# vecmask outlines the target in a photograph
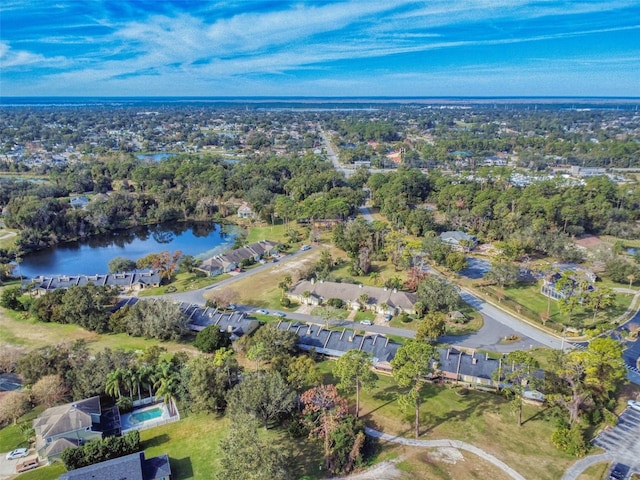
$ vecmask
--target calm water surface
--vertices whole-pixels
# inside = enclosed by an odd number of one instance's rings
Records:
[[[136,260],[149,254],[168,250],[172,252],[179,250],[184,254],[205,258],[230,248],[234,237],[217,224],[207,223],[175,223],[131,229],[85,240],[63,244],[25,256],[19,267],[14,270],[15,274],[30,278],[40,275],[50,276],[55,275],[75,275],[79,274],[90,275],[108,273],[108,264],[115,256]]]

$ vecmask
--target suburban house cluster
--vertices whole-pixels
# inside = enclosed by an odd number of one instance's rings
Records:
[[[334,298],[342,300],[349,309],[360,310],[370,310],[382,314],[414,313],[414,306],[417,300],[415,294],[382,287],[374,287],[355,284],[321,281],[317,281],[313,280],[302,280],[293,285],[288,292],[288,297],[301,304],[312,305],[319,305],[328,300]]]
[[[118,287],[123,293],[130,293],[139,291],[146,288],[156,287],[160,285],[161,279],[159,272],[154,270],[143,272],[131,272],[108,274],[86,275],[68,276],[68,275],[49,277],[43,276],[39,276],[25,282],[25,286],[38,294],[43,294],[58,289],[66,289],[76,286],[84,286],[91,284],[98,286],[111,286]]]
[[[267,240],[263,240],[251,244],[244,247],[211,257],[203,261],[198,265],[197,269],[206,273],[210,276],[214,276],[233,271],[238,268],[241,262],[248,260],[258,261],[265,257],[271,256],[277,253],[277,244]]]
[[[281,321],[277,324],[279,329],[295,332],[298,337],[297,345],[301,350],[324,355],[331,358],[338,358],[350,350],[364,351],[372,355],[373,367],[380,372],[388,373],[392,371],[391,362],[401,345],[382,335],[361,334],[347,329],[340,331],[327,329],[321,326],[293,322]],[[468,351],[451,347],[438,349],[438,358],[433,360],[437,365],[435,374],[431,380],[440,379],[447,382],[463,384],[476,388],[482,388],[496,390],[503,385],[497,379],[504,376],[505,372],[511,368],[505,362],[503,358],[494,358],[485,353],[478,353],[472,350]],[[532,391],[525,396],[533,400],[543,400],[540,392]]]

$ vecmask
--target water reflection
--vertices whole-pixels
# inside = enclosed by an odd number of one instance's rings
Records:
[[[22,276],[30,277],[45,275],[63,275],[108,273],[108,262],[117,256],[135,260],[150,254],[166,250],[174,251],[179,250],[184,254],[196,256],[208,256],[227,249],[232,245],[233,227],[218,228],[217,224],[206,222],[182,222],[140,227],[115,232],[80,241],[67,243],[25,256],[20,266]]]

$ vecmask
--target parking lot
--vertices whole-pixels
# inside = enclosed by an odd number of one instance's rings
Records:
[[[604,431],[594,440],[594,444],[606,450],[613,459],[613,463],[620,463],[632,467],[627,478],[630,478],[630,474],[634,472],[640,472],[640,411],[628,408],[620,415],[618,425]]]

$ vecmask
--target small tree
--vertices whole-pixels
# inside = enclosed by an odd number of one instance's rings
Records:
[[[36,404],[51,407],[66,400],[68,395],[69,391],[62,378],[58,375],[47,375],[40,378],[31,388],[31,394],[33,399]]]
[[[433,312],[426,315],[420,323],[416,332],[416,340],[426,341],[430,343],[435,343],[439,336],[443,335],[446,331],[446,327],[445,314],[438,312]]]
[[[208,353],[212,353],[221,348],[227,347],[231,345],[230,334],[225,331],[220,331],[220,328],[216,325],[211,325],[196,334],[196,338],[194,342],[194,346],[203,352]]]
[[[371,354],[362,351],[354,350],[350,350],[343,355],[335,362],[334,369],[334,374],[341,380],[337,387],[348,394],[355,393],[356,399],[355,417],[359,417],[359,410],[360,390],[363,388],[372,388],[377,381],[377,377],[371,369],[373,361]]]
[[[437,351],[435,347],[427,343],[416,340],[411,340],[398,349],[397,354],[391,362],[393,369],[393,376],[400,387],[410,387],[409,393],[400,397],[400,402],[413,406],[415,413],[415,437],[418,438],[420,431],[420,413],[421,393],[427,376],[435,370],[435,363],[437,360]]]
[[[18,417],[19,418],[29,410],[29,399],[27,393],[19,390],[9,392],[0,399],[0,425],[10,422],[16,425]]]
[[[130,272],[136,270],[137,266],[135,261],[122,257],[114,257],[108,264],[109,272],[111,273],[126,272]]]
[[[529,353],[522,351],[515,351],[508,354],[503,363],[503,378],[506,384],[502,391],[512,398],[512,405],[517,412],[518,420],[518,426],[522,426],[522,407],[525,390],[527,386],[531,387],[535,387],[538,382],[534,374],[538,366],[537,362]],[[496,377],[496,380],[501,381],[502,379]]]

